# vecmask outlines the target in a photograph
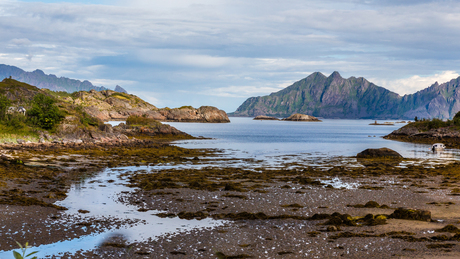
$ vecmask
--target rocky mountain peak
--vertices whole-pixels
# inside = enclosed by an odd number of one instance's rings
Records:
[[[339,72],[338,71],[334,71],[329,77],[331,79],[343,79]]]
[[[127,94],[128,93],[125,89],[118,85],[117,84],[114,90],[115,92],[126,93]]]
[[[460,109],[460,77],[442,84],[437,82],[427,88],[412,94],[401,96],[384,88],[378,86],[361,77],[357,78],[353,77],[345,79],[336,71],[326,78],[321,73],[316,72],[309,76],[278,92],[268,96],[254,97],[248,99],[232,114],[236,116],[252,116],[263,115],[283,117],[296,113],[310,114],[317,117],[330,118],[371,119],[412,119],[416,116],[420,118],[438,118],[443,119],[452,118]]]

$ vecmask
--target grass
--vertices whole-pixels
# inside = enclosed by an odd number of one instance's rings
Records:
[[[110,97],[114,97],[119,99],[130,100],[131,100],[131,98],[125,94],[121,93],[112,93],[114,94],[110,95]]]
[[[12,142],[16,143],[18,139],[21,139],[25,141],[38,142],[39,138],[39,137],[38,133],[34,130],[26,126],[24,128],[20,129],[15,129],[11,127],[0,125],[0,143],[5,143]]]
[[[132,126],[158,126],[162,124],[158,121],[154,119],[142,116],[132,115],[128,117],[126,121],[126,124]]]

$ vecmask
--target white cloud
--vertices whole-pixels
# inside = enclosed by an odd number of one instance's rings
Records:
[[[87,81],[89,81],[94,85],[99,86],[103,86],[107,88],[111,88],[112,89],[117,85],[121,86],[127,90],[129,90],[130,89],[125,86],[130,86],[134,85],[139,82],[129,80],[123,80],[105,79],[91,79]]]
[[[80,79],[96,78],[103,86],[115,82],[132,82],[132,89],[164,93],[163,98],[154,97],[168,107],[170,101],[187,103],[192,97],[203,103],[209,99],[218,100],[219,105],[236,107],[235,98],[269,94],[315,71],[338,71],[344,76],[366,77],[379,84],[403,93],[409,93],[428,86],[456,74],[443,72],[436,76],[407,77],[410,75],[430,75],[437,71],[451,71],[460,66],[460,2],[442,1],[350,0],[345,1],[333,0],[288,0],[284,1],[270,0],[174,0],[170,1],[136,0],[116,0],[107,5],[26,2],[0,0],[0,63],[15,65],[29,71],[39,68],[48,73]],[[188,91],[188,95],[167,97],[165,91]],[[202,88],[225,99],[211,98],[203,94]]]
[[[424,89],[430,86],[436,82],[440,84],[447,82],[451,80],[460,76],[460,74],[455,71],[443,71],[442,73],[427,76],[423,76],[415,75],[407,78],[392,80],[386,80],[372,79],[371,81],[378,85],[386,88],[401,95],[411,94]]]

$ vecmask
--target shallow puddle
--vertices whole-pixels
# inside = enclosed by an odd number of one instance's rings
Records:
[[[86,251],[95,249],[106,239],[116,234],[124,236],[128,242],[143,242],[170,233],[176,234],[198,228],[206,228],[213,227],[224,224],[226,221],[218,221],[210,219],[196,220],[184,220],[177,218],[162,218],[152,215],[163,211],[151,210],[139,213],[138,209],[142,208],[142,203],[138,206],[128,205],[122,203],[118,201],[118,195],[135,190],[125,186],[126,180],[119,177],[120,174],[133,173],[140,170],[148,170],[148,167],[125,167],[127,168],[107,169],[95,176],[84,180],[83,182],[72,185],[65,200],[56,202],[56,205],[63,206],[69,209],[62,214],[78,215],[83,221],[86,217],[90,221],[95,218],[112,218],[121,220],[128,219],[137,223],[127,225],[123,226],[119,229],[108,229],[104,232],[85,236],[79,238],[31,248],[27,251],[40,251],[36,254],[39,258],[66,253],[74,253],[80,250]],[[14,258],[12,251],[0,251],[0,258],[5,259]],[[83,214],[78,212],[80,210],[89,211]],[[71,224],[68,222],[59,222],[63,224]]]

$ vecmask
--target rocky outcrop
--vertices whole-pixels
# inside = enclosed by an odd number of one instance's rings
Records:
[[[191,122],[214,123],[226,123],[231,122],[227,115],[225,111],[217,109],[216,107],[208,106],[203,106],[197,109],[188,106],[174,109],[162,109],[150,111],[145,114],[149,117],[160,121],[173,122]]]
[[[262,115],[258,115],[260,116],[256,116],[253,120],[281,120],[275,117],[268,116]]]
[[[73,98],[68,98],[64,100],[73,104],[82,106],[85,112],[92,116],[97,118],[102,121],[119,120],[125,120],[130,116],[134,115],[139,116],[145,116],[159,121],[182,122],[193,122],[214,123],[231,122],[225,112],[214,107],[208,106],[203,106],[197,109],[190,106],[185,106],[180,108],[170,109],[169,108],[159,109],[149,103],[144,101],[135,95],[117,92],[109,90],[99,91],[92,90],[88,92],[82,91],[73,94]]]
[[[284,118],[283,121],[315,121],[317,122],[322,121],[317,118],[313,116],[303,114],[299,114],[297,113],[292,115],[287,118]]]
[[[158,109],[153,105],[149,104],[138,97],[134,95],[107,90],[101,91],[92,90],[88,92],[84,91],[74,93],[71,98],[66,98],[62,101],[68,102],[74,105],[82,106],[85,112],[94,117],[102,121],[115,120],[124,120],[131,115],[141,115],[149,111]]]
[[[383,137],[386,139],[397,140],[406,142],[421,143],[432,144],[440,142],[445,144],[448,148],[460,148],[460,131],[455,127],[444,127],[431,129],[423,131],[417,128],[415,123],[411,123],[399,129],[394,131],[388,135]]]
[[[169,125],[165,124],[159,124],[155,126],[147,126],[149,127],[141,126],[130,126],[123,123],[119,125],[112,128],[114,132],[126,135],[132,137],[147,136],[151,137],[160,136],[171,136],[192,138],[191,136]]]
[[[381,148],[377,149],[367,149],[357,154],[357,158],[394,158],[399,159],[403,158],[399,153],[391,149],[387,148]]]
[[[295,113],[310,114],[317,117],[330,118],[369,119],[412,119],[417,116],[419,118],[436,118],[445,119],[452,118],[460,109],[460,77],[443,84],[436,83],[429,87],[414,94],[402,96],[374,84],[361,77],[359,78],[351,77],[347,79],[341,77],[338,72],[334,72],[329,77],[317,72],[284,89],[266,96],[248,98],[231,116],[246,116],[251,117],[261,115],[267,115],[283,117]]]

